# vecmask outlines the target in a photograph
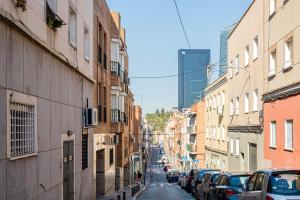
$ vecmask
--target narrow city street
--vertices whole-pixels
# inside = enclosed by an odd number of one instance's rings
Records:
[[[149,148],[149,159],[150,163],[149,166],[152,171],[152,179],[144,191],[138,199],[139,200],[156,200],[160,199],[165,200],[169,199],[176,200],[186,200],[195,199],[192,195],[181,189],[177,184],[178,183],[168,183],[167,179],[166,178],[166,174],[163,170],[163,166],[160,162],[156,162],[161,160],[162,156],[161,152],[163,152],[163,148],[154,146]]]

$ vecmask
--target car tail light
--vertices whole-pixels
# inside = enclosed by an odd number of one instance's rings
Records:
[[[274,200],[272,197],[266,196],[266,200]]]
[[[236,192],[230,189],[226,189],[225,192],[226,196],[231,196],[236,194]]]

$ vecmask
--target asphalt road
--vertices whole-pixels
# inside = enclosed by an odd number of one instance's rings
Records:
[[[150,157],[149,155],[150,160],[149,167],[151,167],[152,171],[152,179],[151,181],[143,192],[139,197],[138,200],[190,200],[194,200],[195,198],[190,194],[181,189],[177,184],[178,183],[168,183],[165,176],[165,172],[163,170],[163,164],[156,162],[160,160],[162,156],[161,152],[162,148],[156,147],[150,147],[149,151]]]

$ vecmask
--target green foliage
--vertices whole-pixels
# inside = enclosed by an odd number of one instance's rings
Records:
[[[145,118],[152,127],[154,131],[163,131],[166,123],[168,120],[171,114],[171,112],[166,112],[164,108],[162,108],[160,112],[158,108],[155,112],[156,113],[147,113],[145,117]]]

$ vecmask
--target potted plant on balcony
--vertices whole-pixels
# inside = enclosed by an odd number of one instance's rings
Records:
[[[22,11],[25,11],[26,9],[26,0],[17,0],[15,5],[16,5],[17,8],[22,8]]]

